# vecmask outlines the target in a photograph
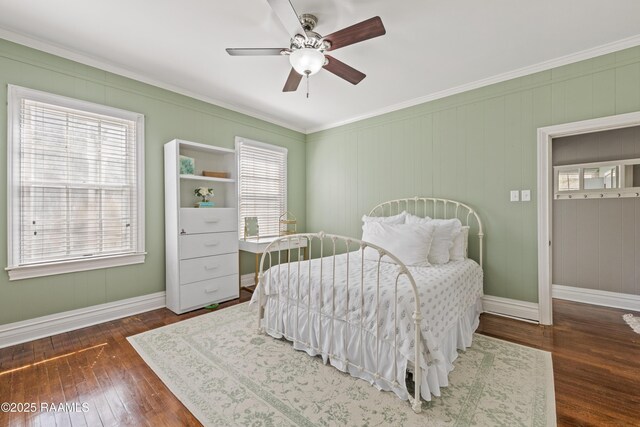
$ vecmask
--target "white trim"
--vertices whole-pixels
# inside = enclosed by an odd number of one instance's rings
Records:
[[[136,264],[145,263],[146,252],[143,253],[97,257],[93,259],[86,259],[68,260],[57,262],[49,262],[41,264],[25,265],[5,268],[9,275],[9,281],[18,280],[46,276],[75,272]]]
[[[236,179],[237,183],[236,188],[237,210],[238,232],[239,237],[241,240],[244,234],[244,229],[241,223],[241,211],[240,207],[241,203],[241,197],[240,193],[241,189],[240,164],[240,157],[239,144],[243,144],[273,151],[277,153],[283,153],[285,157],[284,168],[284,178],[285,182],[284,189],[284,209],[285,213],[288,212],[288,148],[281,146],[262,142],[238,136],[235,136],[234,143],[234,150],[236,154]]]
[[[5,347],[74,330],[128,316],[165,307],[165,291],[155,293],[107,303],[79,309],[54,314],[4,325],[0,325],[0,349]]]
[[[258,111],[226,102],[188,90],[172,84],[166,83],[120,66],[103,59],[95,58],[85,53],[81,53],[43,40],[15,32],[4,28],[0,28],[0,38],[80,63],[122,76],[163,89],[214,105],[267,122],[304,134],[306,130],[293,124],[266,115]]]
[[[9,280],[15,280],[103,268],[141,263],[145,262],[145,157],[145,118],[143,114],[113,107],[14,85],[8,84],[7,158],[7,228],[8,266],[4,269],[9,272]],[[47,262],[30,265],[19,265],[19,249],[20,239],[18,226],[14,226],[14,222],[19,223],[21,218],[20,206],[15,199],[20,190],[16,176],[20,172],[13,169],[21,166],[13,161],[19,158],[20,134],[20,108],[22,99],[26,99],[51,104],[59,107],[84,111],[94,114],[135,122],[136,185],[135,190],[137,216],[135,253],[112,255],[101,255],[89,258]]]
[[[640,312],[640,295],[627,294],[600,290],[581,288],[554,284],[552,287],[552,294],[553,298],[609,307],[625,309]]]
[[[305,134],[309,134],[333,128],[388,113],[482,87],[592,58],[640,45],[640,34],[595,47],[486,78],[389,106],[350,118],[306,129],[289,122],[274,118],[258,111],[226,102],[185,89],[178,86],[160,81],[112,63],[106,60],[95,58],[85,53],[78,52],[40,39],[0,27],[0,38],[103,70],[129,78],[202,101],[298,132]]]
[[[482,296],[483,308],[483,312],[505,316],[515,318],[519,320],[539,321],[538,304],[529,302],[505,298],[487,295]]]
[[[392,105],[344,120],[305,130],[307,134],[313,133],[341,126],[421,104],[494,84],[529,75],[600,56],[640,45],[640,34],[630,37],[560,57],[482,79],[417,98]]]
[[[260,148],[277,152],[288,153],[288,149],[285,147],[268,143],[266,143],[246,138],[237,136],[235,138],[235,150],[230,150],[233,152],[237,152],[238,143],[242,143],[250,146],[254,146]]]
[[[145,116],[143,114],[105,105],[47,92],[11,84],[7,84],[8,90],[9,98],[14,101],[24,97],[37,101],[67,108],[85,111],[96,114],[118,118],[131,121],[136,121]],[[144,122],[142,126],[144,129]]]
[[[537,220],[538,224],[538,236],[537,240],[538,252],[538,285],[539,319],[542,325],[552,325],[553,321],[552,316],[552,307],[550,287],[551,279],[551,274],[550,269],[552,260],[551,233],[551,226],[552,222],[551,213],[551,208],[552,180],[550,175],[551,171],[551,137],[542,129],[538,129],[537,172],[538,216]]]
[[[545,127],[538,128],[538,154],[537,161],[538,185],[538,295],[540,314],[540,324],[547,325],[552,325],[552,295],[551,288],[552,250],[551,243],[552,237],[551,233],[552,227],[552,207],[551,198],[553,194],[551,170],[552,160],[552,142],[553,138],[617,129],[640,125],[640,112],[629,113]]]

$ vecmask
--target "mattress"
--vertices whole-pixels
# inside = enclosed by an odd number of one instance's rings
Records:
[[[402,399],[407,399],[406,372],[415,366],[415,327],[412,316],[415,308],[415,297],[406,275],[398,275],[400,267],[391,263],[363,260],[360,251],[305,261],[297,261],[275,266],[266,271],[250,304],[256,306],[261,291],[263,295],[264,318],[261,325],[270,336],[291,340],[295,348],[314,356],[319,355],[328,363],[345,372],[368,381],[380,389],[393,391]],[[420,380],[422,398],[428,401],[432,395],[440,396],[440,387],[448,385],[448,374],[452,369],[458,351],[471,345],[473,331],[477,328],[482,292],[482,269],[475,261],[468,259],[437,266],[407,268],[414,278],[418,292],[422,317],[419,330],[424,349],[418,362],[423,369]]]

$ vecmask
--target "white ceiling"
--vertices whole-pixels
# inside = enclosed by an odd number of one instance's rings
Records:
[[[230,57],[224,50],[228,47],[288,47],[289,37],[265,0],[89,0],[0,0],[0,36],[193,96],[305,132],[326,128],[489,82],[627,46],[640,44],[640,1],[636,0],[328,0],[291,0],[298,13],[313,13],[320,19],[316,31],[324,35],[377,15],[381,17],[387,31],[387,35],[333,51],[333,56],[368,75],[359,85],[353,86],[325,70],[310,78],[310,99],[305,98],[304,80],[295,94],[281,91],[290,69],[287,57]]]

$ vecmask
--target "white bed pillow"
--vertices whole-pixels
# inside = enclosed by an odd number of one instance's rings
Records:
[[[454,237],[459,233],[462,227],[460,220],[456,218],[450,219],[432,219],[428,217],[422,218],[408,213],[406,219],[406,224],[410,225],[415,224],[431,224],[436,226],[430,250],[428,254],[428,259],[429,263],[437,265],[449,263],[450,259],[450,250],[452,249]]]
[[[450,261],[460,261],[468,258],[468,235],[470,227],[468,226],[462,226],[459,232],[454,236],[453,240],[453,244],[450,250]]]
[[[433,220],[432,218],[428,216],[424,217],[421,217],[405,212],[405,223],[410,224],[425,224]]]
[[[363,225],[363,233],[362,240],[369,243],[379,246],[395,256],[399,259],[406,265],[415,265],[428,266],[427,258],[436,227],[431,224],[410,225],[404,224],[389,224],[381,222],[368,222]],[[365,250],[365,259],[378,260],[379,256],[378,252],[370,247]],[[394,262],[388,257],[383,257],[382,261],[389,262]]]
[[[380,217],[363,215],[362,220],[364,224],[373,222],[391,224],[404,224],[407,213],[406,211],[402,211],[401,213],[396,215],[390,216],[378,216]]]

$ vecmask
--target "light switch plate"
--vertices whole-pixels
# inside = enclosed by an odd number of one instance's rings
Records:
[[[530,190],[522,190],[521,193],[521,199],[523,202],[526,201],[530,201],[531,199],[531,194]]]
[[[510,191],[510,200],[511,202],[515,202],[519,201],[519,191],[517,190],[514,190]]]

